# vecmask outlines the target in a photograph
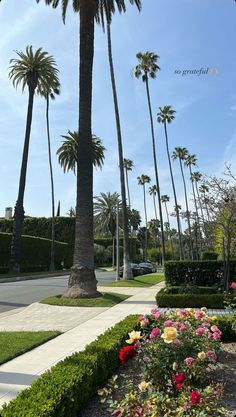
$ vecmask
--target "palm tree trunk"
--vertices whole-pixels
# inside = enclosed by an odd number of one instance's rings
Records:
[[[96,1],[80,0],[80,57],[79,80],[79,125],[78,130],[80,134],[80,138],[78,142],[77,167],[77,190],[76,213],[75,239],[74,256],[74,264],[72,268],[68,284],[69,290],[63,295],[66,297],[95,297],[100,295],[97,291],[97,283],[94,268],[94,243],[93,220],[93,172],[92,149],[92,134],[91,125],[92,103],[92,82],[94,47],[94,20],[96,9]]]
[[[187,190],[186,183],[184,175],[182,161],[180,157],[179,160],[181,172],[182,177],[183,181],[185,198],[186,210],[187,216],[187,220],[189,231],[189,236],[190,250],[192,261],[194,258],[194,256],[193,243],[191,230],[190,215],[188,203]]]
[[[162,211],[161,202],[161,195],[159,183],[159,178],[157,164],[156,149],[155,142],[154,127],[152,111],[150,93],[149,88],[148,77],[146,74],[146,90],[147,94],[148,104],[150,119],[152,142],[153,155],[154,165],[156,184],[157,190],[158,202],[160,218],[161,230],[161,235],[162,255],[162,264],[164,264],[165,260],[165,243],[164,228]]]
[[[118,102],[116,86],[114,69],[112,53],[112,48],[111,35],[110,24],[107,24],[107,30],[108,52],[109,61],[111,80],[112,88],[116,122],[117,136],[118,147],[119,163],[120,174],[121,196],[122,203],[123,223],[123,237],[124,241],[123,246],[124,253],[123,254],[123,280],[131,279],[133,278],[130,260],[129,233],[128,218],[126,200],[125,180],[123,158],[123,151],[120,118]]]
[[[200,258],[199,249],[201,254],[202,249],[201,240],[201,235],[199,218],[197,205],[196,196],[195,192],[194,183],[192,179],[192,172],[191,165],[189,165],[190,173],[190,178],[192,185],[192,189],[194,200],[195,209],[197,221],[196,224],[196,235],[195,233],[196,239],[196,247],[197,257],[198,259]],[[199,234],[199,248],[198,245],[198,232]]]
[[[46,102],[46,117],[47,131],[48,147],[48,151],[49,165],[50,171],[51,191],[51,197],[52,211],[51,232],[51,254],[50,267],[50,271],[55,271],[55,206],[54,189],[53,168],[52,168],[51,147],[50,133],[49,118],[49,98],[47,95]]]
[[[155,194],[153,192],[153,197],[154,209],[156,221],[157,219],[158,221],[157,210],[155,198]],[[159,252],[159,258],[160,256],[160,239],[159,232],[158,230],[157,238],[155,238],[156,247],[158,244]]]
[[[23,226],[24,216],[24,197],[26,178],[28,159],[29,148],[30,136],[32,121],[33,108],[34,96],[34,89],[29,87],[29,95],[26,126],[24,145],[22,159],[20,175],[18,194],[17,200],[15,205],[14,216],[13,230],[11,246],[10,263],[10,273],[16,273],[20,272],[21,252],[21,238]]]
[[[125,168],[126,184],[127,191],[128,195],[129,209],[131,206],[130,193],[129,188],[128,173],[128,172],[127,168]]]
[[[169,167],[171,178],[172,185],[174,197],[175,204],[176,210],[177,224],[179,240],[180,260],[182,260],[184,256],[183,254],[183,250],[181,232],[181,228],[179,212],[178,204],[177,199],[175,186],[172,168],[170,155],[169,148],[168,138],[167,131],[166,123],[164,123],[165,136],[166,142],[166,147],[169,165]]]
[[[207,233],[206,228],[205,219],[203,211],[203,207],[202,206],[200,197],[199,192],[198,185],[196,181],[195,182],[196,192],[199,206],[202,218],[203,229],[205,236],[206,239],[207,237]]]
[[[170,239],[171,251],[172,259],[174,259],[174,251],[172,238],[171,233],[170,231],[169,235]],[[164,205],[165,203],[165,208],[167,220],[169,225],[169,229],[170,227],[170,222],[169,215],[167,207],[167,203],[165,201]]]
[[[144,258],[146,262],[147,256],[148,240],[148,231],[147,216],[146,201],[145,184],[143,184],[144,201],[144,205],[145,221],[146,230],[145,233],[145,251]]]

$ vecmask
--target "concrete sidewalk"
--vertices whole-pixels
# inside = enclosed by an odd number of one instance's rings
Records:
[[[125,293],[134,295],[121,303],[111,308],[94,309],[86,308],[82,308],[88,313],[76,318],[80,321],[72,328],[65,333],[39,347],[16,358],[0,366],[0,407],[4,403],[8,403],[12,398],[16,397],[19,392],[27,387],[44,372],[50,368],[61,360],[75,352],[83,350],[87,344],[94,340],[107,329],[113,326],[130,314],[144,314],[149,313],[151,308],[155,305],[155,294],[164,286],[164,282],[149,288],[131,288],[127,287],[119,288],[112,288],[113,292]],[[77,309],[79,308],[46,306],[52,308],[55,314],[49,314],[48,319],[52,325],[53,321],[52,318],[55,318],[60,309],[61,313],[60,322],[66,321],[66,316],[68,309]],[[8,320],[17,323],[20,314],[22,321],[27,308],[15,314],[5,315],[1,322]],[[45,319],[44,317],[42,321],[41,310],[38,310],[38,323],[40,318],[43,324]],[[36,324],[32,320],[29,315],[27,319],[32,321],[32,328]],[[95,315],[91,310],[96,310]],[[111,290],[106,287],[106,291]],[[28,306],[29,311],[32,306]],[[73,310],[72,315],[76,314]],[[69,324],[73,326],[74,322]]]

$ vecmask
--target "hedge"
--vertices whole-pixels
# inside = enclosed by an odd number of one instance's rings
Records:
[[[68,255],[65,261],[65,265],[70,268],[73,263],[74,242],[75,238],[75,217],[55,217],[55,234],[57,241],[68,243]],[[41,217],[25,217],[23,225],[23,234],[26,235],[40,237],[48,239],[51,239],[51,218]],[[13,225],[13,219],[0,219],[0,232],[4,232],[11,233]],[[137,256],[139,244],[137,238],[131,238],[130,243],[131,259],[135,259]],[[106,248],[112,245],[112,237],[106,238],[95,238],[94,243],[102,246]],[[119,246],[123,246],[123,238],[120,238]]]
[[[158,307],[163,307],[186,308],[190,307],[197,308],[204,306],[208,308],[224,308],[224,295],[219,293],[211,294],[168,294],[164,292],[164,288],[156,294],[156,300]]]
[[[29,236],[22,236],[22,252],[21,271],[24,272],[45,270],[49,269],[50,264],[51,246],[51,241],[48,239],[40,238]],[[9,264],[10,256],[10,249],[12,237],[11,233],[0,233],[0,262],[1,268],[0,272],[5,273],[8,268]],[[60,242],[55,242],[55,263],[56,269],[61,269],[61,262],[66,258],[68,249],[68,244]]]
[[[181,291],[182,287],[178,286],[168,286],[163,289],[163,292],[166,294],[179,294],[179,293],[187,295],[187,292],[185,293]],[[198,293],[205,294],[209,294],[216,293],[216,288],[214,287],[202,286],[198,286],[197,285],[196,290],[197,295]]]
[[[119,364],[119,350],[124,344],[128,332],[134,329],[137,323],[137,316],[128,316],[128,317],[103,334],[98,339],[87,346],[83,352],[76,353],[55,365],[52,369],[46,372],[27,389],[23,391],[13,400],[7,405],[3,406],[3,410],[0,413],[0,417],[77,417],[80,410],[97,390],[108,378],[112,376]]]
[[[179,285],[187,283],[191,283],[201,286],[220,285],[223,278],[223,261],[207,260],[209,261],[170,261],[166,262],[164,267],[166,284],[169,285]],[[231,268],[231,275],[236,277],[236,260],[230,260]]]

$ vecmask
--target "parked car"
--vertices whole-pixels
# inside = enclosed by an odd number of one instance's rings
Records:
[[[156,269],[153,264],[152,264],[148,262],[142,262],[144,263],[140,263],[139,266],[143,271],[144,274],[148,274],[152,273],[156,271]]]
[[[131,262],[131,267],[133,275],[133,277],[135,277],[143,274],[144,273],[142,268],[140,268],[138,264],[132,263]],[[119,272],[119,276],[122,277],[123,275],[123,266],[121,266]]]

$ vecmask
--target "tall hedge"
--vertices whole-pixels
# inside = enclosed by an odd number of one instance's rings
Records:
[[[41,270],[45,270],[49,269],[50,263],[51,245],[51,241],[48,239],[22,235],[22,256],[21,269],[27,271],[25,270],[33,271],[37,267],[36,269]],[[8,269],[10,257],[10,248],[11,244],[12,234],[8,233],[0,233],[0,266]],[[56,269],[61,269],[61,262],[67,258],[68,252],[68,245],[69,244],[55,241],[55,259]]]
[[[67,266],[71,266],[73,262],[73,257],[75,234],[75,217],[55,217],[55,234],[57,241],[62,242],[68,243],[68,254],[65,262]],[[25,217],[24,221],[23,230],[23,234],[26,235],[40,237],[48,239],[51,239],[51,218],[41,217]],[[13,226],[13,219],[0,219],[0,232],[4,232],[11,233]],[[138,251],[138,242],[136,238],[131,238],[130,243],[131,259],[134,260],[136,259]],[[112,245],[112,237],[106,238],[95,238],[94,243],[102,246],[106,248]],[[123,246],[123,240],[124,239],[120,238],[119,246]]]
[[[165,276],[166,284],[171,285],[179,285],[188,282],[201,286],[216,285],[220,285],[223,278],[223,261],[207,260],[209,261],[171,261],[165,262]],[[231,276],[234,277],[236,276],[236,260],[231,260],[230,265],[231,263]]]

